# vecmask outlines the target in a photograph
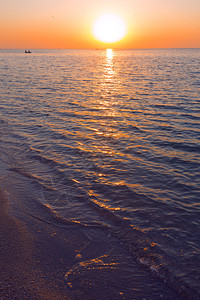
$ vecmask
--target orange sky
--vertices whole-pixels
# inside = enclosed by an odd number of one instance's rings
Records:
[[[200,47],[200,0],[105,0],[76,0],[72,1],[62,0],[2,0],[0,4],[0,48],[31,48],[99,48],[103,47],[132,48],[157,48]],[[118,15],[125,21],[127,29],[127,33],[124,39],[119,42],[112,44],[105,44],[95,40],[92,31],[95,20],[104,13],[113,13]]]

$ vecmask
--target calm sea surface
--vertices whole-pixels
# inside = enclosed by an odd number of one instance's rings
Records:
[[[19,175],[19,182],[12,187],[17,200],[10,199],[16,212],[21,209],[33,216],[72,226],[100,228],[117,237],[122,244],[137,261],[164,282],[176,289],[181,296],[198,299],[200,287],[200,49],[174,50],[35,50],[30,55],[18,50],[0,50],[0,157],[14,173]],[[26,188],[26,182],[32,183],[32,188]]]

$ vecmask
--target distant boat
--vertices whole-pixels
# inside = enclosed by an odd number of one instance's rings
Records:
[[[31,53],[31,51],[29,50],[25,50],[25,53]]]

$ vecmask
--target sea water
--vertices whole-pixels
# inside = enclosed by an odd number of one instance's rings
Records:
[[[22,196],[10,198],[14,210],[23,210],[33,216],[42,218],[47,220],[50,215],[56,223],[87,228],[99,228],[118,238],[122,247],[128,249],[131,256],[163,282],[174,288],[179,295],[195,299],[199,298],[200,282],[200,121],[200,49],[146,50],[110,50],[33,50],[31,54],[26,54],[20,50],[0,50],[0,57],[0,158],[8,165],[10,170],[19,175],[24,184],[16,183],[12,192]],[[26,191],[26,179],[34,184],[33,190]]]

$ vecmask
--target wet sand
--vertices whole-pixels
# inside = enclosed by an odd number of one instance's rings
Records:
[[[1,251],[1,257],[0,280],[1,284],[0,291],[1,299],[30,299],[37,298],[48,299],[63,298],[70,299],[70,296],[67,297],[66,290],[64,295],[62,290],[56,289],[55,282],[53,285],[47,281],[40,264],[39,265],[33,252],[34,248],[34,238],[31,233],[27,229],[24,224],[12,216],[8,212],[8,204],[2,190],[0,190],[0,203],[1,207],[0,214],[0,229]]]
[[[69,226],[60,222],[52,218],[42,210],[42,215],[36,210],[32,216],[27,210],[20,201],[20,197],[15,190],[21,179],[26,186],[28,181],[24,182],[24,178],[9,169],[0,162],[0,239],[1,243],[0,278],[0,299],[103,299],[141,299],[151,295],[156,299],[180,299],[175,293],[164,284],[154,277],[142,267],[138,263],[122,245],[118,239],[107,232],[99,228],[86,228],[79,226]],[[14,211],[11,202],[17,204],[20,208],[19,212]]]
[[[2,183],[4,179],[9,173],[4,163],[0,159],[0,299],[71,299],[70,294],[66,291],[66,287],[64,281],[61,281],[61,285],[59,286],[56,276],[54,276],[53,280],[50,280],[50,274],[44,272],[45,268],[45,264],[40,262],[45,259],[43,254],[45,245],[41,244],[36,233],[40,229],[36,228],[39,224],[35,227],[34,224],[28,223],[15,217],[12,213],[10,207],[9,199],[6,194],[9,193]]]

